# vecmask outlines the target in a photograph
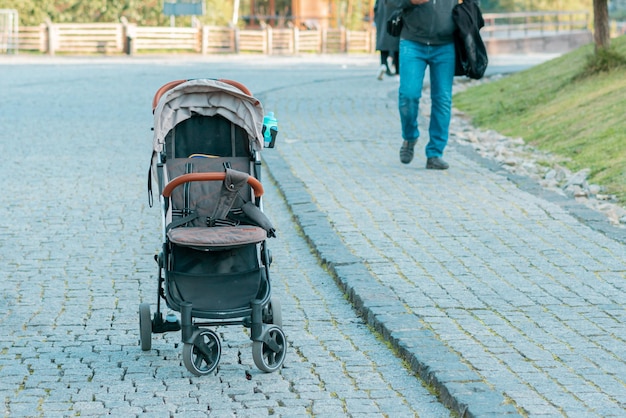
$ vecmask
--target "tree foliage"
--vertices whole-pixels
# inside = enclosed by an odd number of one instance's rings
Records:
[[[163,0],[24,0],[0,0],[0,8],[13,9],[18,11],[21,26],[36,26],[49,20],[55,23],[119,22],[121,17],[125,17],[130,22],[145,26],[161,26],[170,24],[170,17],[163,15]],[[196,17],[203,23],[207,24],[226,25],[232,16],[233,1],[213,0],[206,0],[206,15]],[[178,17],[175,22],[180,25],[189,25],[192,17]]]
[[[143,26],[161,26],[170,24],[170,18],[162,14],[163,0],[0,0],[0,8],[17,9],[21,25],[28,26],[38,25],[49,20],[55,23],[116,22],[123,16],[133,23]],[[480,0],[482,12],[549,11],[578,10],[593,11],[593,0]],[[369,13],[372,2],[368,0],[328,0],[330,8],[338,14],[337,18],[346,26],[357,27]],[[202,24],[217,25],[227,25],[232,17],[234,0],[205,0],[206,15],[196,17]],[[177,17],[176,24],[180,26],[190,25],[191,17]],[[276,1],[279,15],[284,12],[281,1]],[[259,12],[264,10],[261,0],[255,2]],[[241,1],[240,16],[249,2]]]

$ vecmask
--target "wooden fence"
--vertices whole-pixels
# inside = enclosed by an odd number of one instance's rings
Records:
[[[19,31],[19,51],[35,51],[52,55],[57,53],[78,54],[92,53],[115,54],[132,54],[144,52],[172,52],[176,51],[206,54],[233,53],[286,54],[311,53],[371,53],[375,52],[375,32],[374,28],[364,31],[351,31],[344,28],[317,30],[279,29],[268,27],[264,29],[248,30],[225,27],[203,26],[199,28],[163,27],[142,27],[131,24],[55,24],[49,23],[34,27],[21,27]]]
[[[96,24],[59,24],[49,23],[34,27],[19,27],[19,50],[46,53],[91,54],[132,54],[146,52],[187,52],[205,54],[239,53],[282,54],[317,53],[374,53],[376,32],[374,27],[360,31],[353,31],[345,28],[314,30],[300,30],[296,28],[267,28],[254,30],[225,27],[203,26],[195,28],[169,27],[140,27],[122,20],[122,23]],[[564,33],[590,29],[589,12],[536,12],[523,13],[484,14],[485,26],[481,31],[484,38],[514,38],[531,37],[535,34],[545,35],[549,32]]]

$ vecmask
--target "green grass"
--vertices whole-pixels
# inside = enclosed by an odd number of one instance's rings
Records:
[[[588,45],[553,60],[493,82],[478,85],[454,95],[454,106],[470,117],[474,125],[486,129],[493,129],[506,136],[520,137],[536,148],[564,158],[565,165],[574,172],[587,167],[591,170],[589,182],[604,186],[606,193],[616,195],[621,205],[626,203],[626,35],[611,40],[611,50],[595,58],[593,45]]]

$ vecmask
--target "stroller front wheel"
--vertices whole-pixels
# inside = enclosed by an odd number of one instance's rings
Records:
[[[252,347],[252,354],[255,365],[262,371],[269,373],[276,371],[282,366],[285,358],[287,345],[285,335],[280,327],[276,326],[271,326],[267,331],[265,338],[261,341],[254,341]]]
[[[195,331],[192,337],[193,343],[185,343],[183,349],[183,362],[186,368],[193,374],[197,376],[202,376],[210,374],[218,365],[221,355],[221,343],[216,333],[212,330],[204,329]]]
[[[139,306],[139,315],[140,337],[140,343],[142,351],[149,351],[151,348],[152,320],[151,321],[150,303],[141,303]]]
[[[282,312],[280,300],[276,297],[272,296],[269,303],[266,307],[263,312],[263,322],[268,324],[272,324],[282,328],[283,323],[282,320]]]

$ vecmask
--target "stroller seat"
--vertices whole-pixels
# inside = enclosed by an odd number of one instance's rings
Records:
[[[169,230],[167,234],[170,241],[177,245],[202,250],[220,250],[229,249],[252,244],[257,244],[263,242],[267,237],[267,233],[265,229],[256,226],[248,225],[236,225],[238,226],[206,227],[195,227],[177,228]]]
[[[165,197],[172,197],[176,194],[175,189],[181,185],[187,184],[187,188],[172,200],[173,206],[185,209],[179,212],[191,214],[179,221],[177,226],[167,230],[167,237],[172,244],[204,251],[233,249],[238,247],[262,243],[269,236],[273,236],[273,228],[267,219],[257,207],[237,192],[249,185],[255,197],[261,197],[264,188],[257,179],[245,173],[228,168],[225,173],[211,172],[190,173],[178,176],[168,183],[162,192]],[[253,223],[239,223],[226,219],[236,198],[244,202],[232,213],[239,213],[240,218]],[[185,182],[198,180],[224,180],[219,187],[209,184],[191,186]],[[174,159],[173,167],[192,167],[191,159]],[[196,161],[196,166],[205,166],[214,162],[220,163],[222,159],[203,159]],[[190,190],[198,191],[196,199],[190,199]],[[215,225],[205,224],[214,218]],[[207,217],[207,213],[215,215]],[[206,200],[206,196],[212,197]]]

